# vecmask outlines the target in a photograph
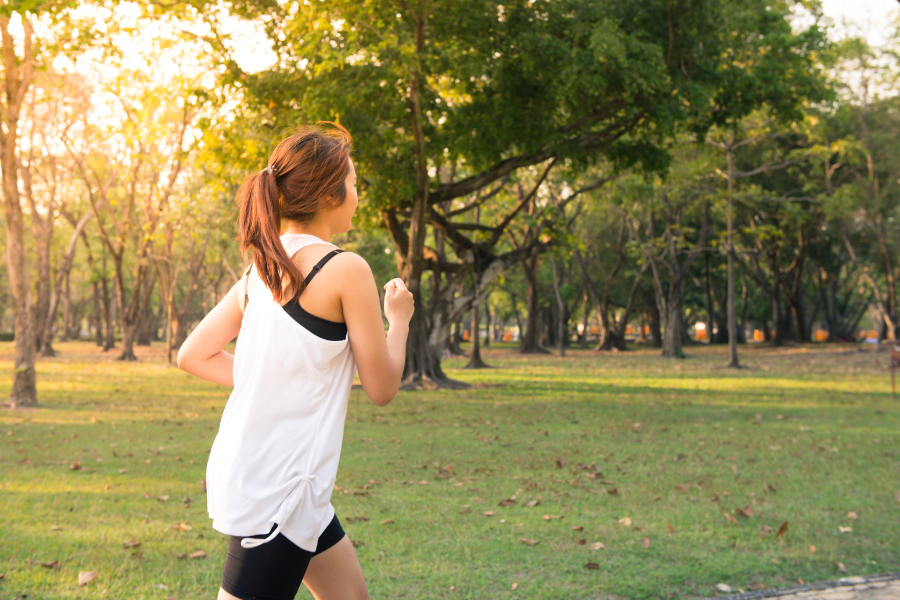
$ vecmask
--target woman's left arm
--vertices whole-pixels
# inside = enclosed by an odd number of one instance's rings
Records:
[[[243,316],[238,303],[238,287],[242,281],[238,281],[225,296],[203,319],[181,346],[177,356],[177,365],[186,372],[219,384],[233,387],[233,356],[221,349],[237,336],[240,330]]]

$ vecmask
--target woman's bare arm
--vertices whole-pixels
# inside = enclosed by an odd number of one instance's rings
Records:
[[[398,279],[386,285],[385,312],[389,322],[389,330],[385,337],[377,287],[369,265],[359,256],[346,253],[341,255],[342,280],[346,282],[341,291],[342,310],[348,329],[351,346],[362,386],[367,395],[375,405],[384,406],[392,400],[399,388],[404,368],[406,346],[410,318],[414,308],[412,295]]]
[[[233,387],[233,356],[221,349],[237,336],[240,330],[242,319],[242,313],[238,301],[238,294],[243,292],[242,279],[232,287],[222,300],[211,310],[185,341],[178,352],[177,363],[180,368],[187,372],[213,382]]]

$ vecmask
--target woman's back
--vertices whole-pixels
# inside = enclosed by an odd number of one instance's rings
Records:
[[[251,535],[271,529],[275,523],[282,523],[281,532],[301,548],[315,550],[315,541],[334,515],[329,502],[339,459],[348,397],[356,369],[347,335],[343,340],[323,339],[295,320],[274,298],[266,286],[257,286],[249,296],[234,356],[234,389],[225,408],[218,436],[211,452],[207,475],[210,513],[216,529],[234,535]],[[281,238],[288,255],[322,241],[312,236],[287,235]],[[300,298],[314,296],[328,279],[325,267],[311,282]]]

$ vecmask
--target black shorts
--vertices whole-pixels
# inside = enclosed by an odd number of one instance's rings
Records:
[[[241,600],[293,600],[298,591],[310,561],[313,557],[336,545],[345,535],[336,514],[318,540],[316,552],[306,551],[294,544],[280,533],[271,541],[254,548],[246,549],[241,546],[242,537],[231,536],[221,584],[222,589]],[[268,536],[264,534],[250,537],[262,539]]]

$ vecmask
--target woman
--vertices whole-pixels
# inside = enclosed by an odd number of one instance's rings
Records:
[[[348,399],[356,369],[366,395],[379,407],[388,404],[397,392],[402,376],[409,322],[414,309],[413,297],[399,278],[385,285],[384,311],[390,326],[385,337],[374,276],[363,258],[327,243],[332,236],[348,231],[358,202],[355,170],[349,156],[351,139],[346,130],[337,125],[329,129],[306,127],[278,144],[265,170],[249,177],[238,192],[241,251],[253,248],[253,262],[242,278],[196,328],[178,352],[178,367],[201,378],[235,387],[226,405],[207,469],[208,507],[214,529],[231,536],[218,599],[292,600],[303,582],[318,600],[368,598],[367,587],[352,544],[343,531],[330,503],[338,464]],[[239,334],[234,357],[221,349]]]

